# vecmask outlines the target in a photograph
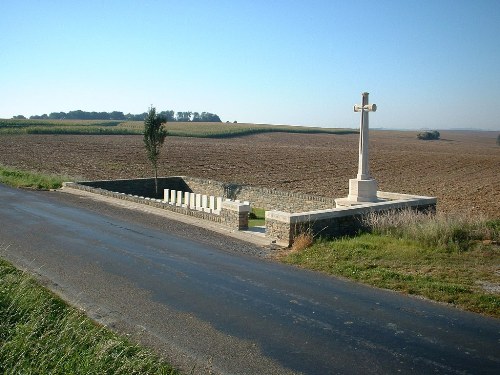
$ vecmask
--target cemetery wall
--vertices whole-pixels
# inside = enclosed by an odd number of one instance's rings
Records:
[[[236,202],[225,202],[220,214],[216,214],[197,210],[193,210],[187,207],[178,206],[169,204],[159,199],[154,199],[147,197],[123,193],[96,187],[90,186],[88,182],[80,183],[65,182],[64,187],[86,191],[110,197],[124,200],[136,203],[145,204],[154,207],[214,222],[220,223],[235,229],[244,229],[248,227],[248,210],[245,210],[244,205],[233,204]],[[114,185],[104,185],[110,187]]]
[[[232,183],[225,183],[213,180],[189,177],[182,177],[186,184],[195,192],[209,195],[220,196],[234,200],[249,201],[253,207],[262,208],[266,210],[277,210],[287,212],[299,212],[311,210],[326,209],[335,207],[335,202],[334,198],[330,198],[306,194],[296,193]]]
[[[316,236],[330,238],[356,234],[361,230],[369,229],[364,219],[368,215],[373,212],[386,212],[400,209],[409,208],[421,212],[435,212],[436,206],[436,199],[427,197],[416,197],[404,196],[404,199],[387,202],[376,203],[329,210],[322,210],[292,214],[276,211],[270,211],[266,212],[266,236],[272,240],[276,240],[277,243],[286,246],[290,246],[297,235],[301,233],[306,232]],[[397,194],[391,194],[397,198]]]
[[[277,210],[287,212],[302,212],[311,210],[330,209],[335,207],[335,199],[326,197],[277,190],[232,183],[225,183],[213,180],[183,176],[158,178],[158,195],[155,194],[154,179],[148,178],[92,181],[79,183],[84,185],[122,193],[142,196],[159,199],[163,198],[163,189],[167,189],[222,197],[234,200],[249,201],[253,207],[262,208],[266,210]]]
[[[184,181],[182,177],[171,177],[167,178],[158,178],[158,195],[155,191],[155,183],[153,178],[124,179],[91,181],[79,182],[82,185],[127,194],[142,196],[151,198],[160,199],[163,197],[163,189],[167,188],[173,190],[191,192],[188,185]]]

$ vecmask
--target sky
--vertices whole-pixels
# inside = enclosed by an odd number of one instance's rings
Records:
[[[359,127],[359,114],[353,113],[353,105],[360,102],[362,92],[370,92],[370,102],[377,104],[377,112],[370,114],[370,127],[394,129],[438,129],[461,128],[500,130],[500,120],[494,109],[500,99],[500,0],[344,0],[249,0],[245,1],[95,0],[0,0],[0,118],[10,118],[15,115],[29,116],[76,110],[105,112],[144,113],[152,104],[158,110],[209,112],[220,115],[222,121],[331,127]]]

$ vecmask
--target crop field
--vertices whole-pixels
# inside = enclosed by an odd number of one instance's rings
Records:
[[[358,158],[358,134],[302,134],[284,133],[264,133],[224,138],[167,137],[164,147],[160,156],[159,175],[186,175],[333,197],[347,196],[348,178],[356,178]],[[421,141],[416,138],[417,132],[383,131],[370,131],[370,169],[379,186],[379,190],[433,196],[438,198],[438,210],[445,212],[463,212],[495,218],[500,217],[500,147],[496,145],[497,132],[476,132],[442,131],[439,141]],[[141,135],[124,135],[2,134],[0,138],[0,165],[46,173],[71,176],[75,179],[102,179],[152,177],[152,170],[145,153]],[[185,130],[203,125],[191,124],[168,123],[171,134],[181,127]],[[138,130],[141,123],[127,123],[128,131]],[[221,124],[203,126],[218,126],[234,127],[240,124]],[[119,124],[116,128],[126,127]]]
[[[78,134],[89,135],[135,135],[142,134],[144,126],[143,121],[130,121],[94,120],[0,120],[0,134],[59,134],[74,135]],[[170,122],[166,125],[170,136],[213,138],[228,138],[247,135],[273,132],[306,133],[314,134],[318,133],[335,134],[344,134],[357,133],[351,129],[329,129],[297,126],[256,124],[241,124],[210,122]]]

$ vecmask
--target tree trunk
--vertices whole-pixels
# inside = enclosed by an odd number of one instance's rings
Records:
[[[158,182],[157,171],[157,167],[154,168],[155,176],[155,199],[158,198]]]

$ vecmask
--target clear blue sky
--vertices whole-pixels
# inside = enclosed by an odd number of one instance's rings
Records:
[[[144,1],[119,0],[49,1],[0,0],[0,118],[74,110],[143,113],[152,104],[159,110],[211,112],[228,121],[334,127],[358,127],[359,115],[352,112],[352,105],[359,102],[361,92],[370,91],[370,101],[378,105],[378,111],[370,117],[370,126],[392,128],[476,128],[500,130],[500,120],[497,108],[500,104],[500,0],[458,0],[322,1],[318,0]]]

